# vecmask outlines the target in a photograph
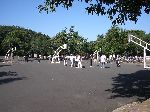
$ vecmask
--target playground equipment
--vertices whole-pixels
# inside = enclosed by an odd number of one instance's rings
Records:
[[[149,51],[150,53],[150,44],[144,41],[137,37],[130,34],[128,34],[128,42],[132,42],[144,48],[144,61],[143,59],[144,63],[144,68],[150,68],[150,56],[147,56],[147,51]]]
[[[59,57],[60,59],[59,54],[63,49],[67,49],[67,44],[65,44],[59,47],[58,48],[54,53],[53,57],[52,58],[52,62],[50,63],[60,63],[60,61]]]

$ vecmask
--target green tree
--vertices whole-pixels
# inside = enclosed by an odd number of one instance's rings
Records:
[[[3,48],[7,51],[5,51],[6,53],[9,49],[19,46],[20,42],[21,44],[20,38],[17,37],[18,31],[13,31],[9,33],[8,33],[2,42],[2,44]]]
[[[93,54],[95,50],[98,50],[95,48],[98,48],[94,46],[96,46],[96,42],[95,41],[91,41],[87,44],[89,44],[89,54]]]
[[[48,36],[41,33],[38,33],[33,31],[29,29],[22,28],[17,26],[0,26],[0,48],[1,46],[0,53],[1,55],[5,55],[5,54],[8,50],[9,49],[12,47],[17,47],[17,51],[15,53],[20,56],[20,55],[22,56],[28,53],[28,54],[33,53],[33,44],[32,46],[33,41],[35,38],[35,37],[39,38],[36,40],[39,40],[39,48],[38,50],[36,49],[35,51],[40,51],[41,54],[50,54],[52,51],[53,50],[49,47],[51,43],[51,38]]]
[[[62,45],[67,43],[68,37],[67,30],[66,32],[67,29],[66,28],[60,32],[56,34],[57,35],[52,38],[52,42],[54,49],[56,49],[60,46],[62,46]]]
[[[43,55],[42,56],[51,54],[52,53],[51,42],[50,38],[42,37],[44,36],[40,33],[39,33],[35,35],[33,39],[32,37],[32,40],[30,42],[31,48],[30,49],[30,53],[33,53],[31,54],[35,53],[39,55]]]
[[[112,20],[113,25],[114,24],[118,23],[121,24],[126,22],[124,21],[130,20],[136,22],[137,22],[139,16],[141,16],[143,10],[144,13],[149,14],[150,12],[150,4],[149,0],[85,0],[83,1],[89,6],[85,7],[85,8],[88,13],[88,14],[107,15],[110,20]],[[67,9],[73,6],[73,3],[76,1],[74,0],[45,0],[43,4],[39,5],[38,8],[40,12],[42,11],[46,11],[48,13],[49,11],[54,12],[58,6],[62,6]],[[83,0],[77,0],[82,2]]]
[[[3,43],[3,41],[6,37],[8,34],[9,33],[16,29],[16,27],[14,26],[1,26],[0,24],[0,49],[1,47],[0,52],[1,55],[5,55],[5,52],[9,49],[5,47],[4,47],[2,43]],[[7,36],[7,38],[8,38],[8,37]]]
[[[67,51],[64,51],[68,54],[82,54],[80,55],[86,54],[84,53],[88,50],[84,48],[87,46],[87,39],[85,39],[81,36],[77,33],[79,32],[74,31],[74,26],[71,26],[67,31],[67,28],[66,28],[60,32],[56,34],[56,36],[52,38],[52,48],[55,50],[59,47],[63,45],[63,44],[67,44]],[[63,52],[63,51],[61,53],[65,54]]]
[[[95,43],[95,50],[97,50],[101,52],[105,44],[105,40],[104,35],[98,35],[96,40]]]
[[[124,54],[125,52],[125,51],[127,44],[127,34],[125,30],[118,28],[120,27],[115,26],[110,29],[108,31],[105,36],[101,35],[99,35],[98,34],[97,39],[95,43],[95,48],[97,48],[97,50],[101,50],[101,52],[107,54],[107,55],[112,54]]]
[[[116,27],[113,27],[109,30],[108,31],[106,34],[105,39],[106,37],[105,45],[103,46],[105,46],[103,50],[106,52],[108,52],[108,54],[118,54],[119,53],[120,55],[120,48],[122,48],[122,46],[121,42],[122,42],[120,34],[120,29],[119,28],[115,26]]]

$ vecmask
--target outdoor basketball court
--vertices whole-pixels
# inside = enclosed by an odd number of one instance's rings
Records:
[[[143,65],[139,64],[124,64],[120,67],[116,67],[116,64],[108,64],[107,67],[103,69],[96,65],[90,68],[89,60],[83,63],[85,68],[80,69],[68,67],[63,66],[63,63],[59,64],[52,64],[45,61],[41,61],[41,63],[36,62],[23,63],[25,62],[19,63],[15,63],[11,65],[7,64],[0,63],[0,112],[110,112],[118,107],[134,101],[139,101],[143,99],[146,99],[150,97],[150,87],[149,89],[150,83],[150,71],[143,68]]]

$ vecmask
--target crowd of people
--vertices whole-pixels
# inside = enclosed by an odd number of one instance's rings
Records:
[[[68,61],[69,59],[71,63],[70,67],[71,65],[71,67],[82,68],[82,57],[79,55],[73,56],[75,55],[70,54],[72,55],[64,57],[64,65],[67,66],[68,65]]]
[[[130,63],[135,63],[140,62],[138,63],[143,63],[143,57],[139,56],[140,57],[136,56],[135,57],[131,56],[127,57],[128,56],[113,55],[109,55],[108,58],[105,54],[99,55],[97,58],[96,56],[92,54],[91,56],[90,54],[90,67],[94,66],[93,65],[93,63],[95,63],[100,64],[98,65],[102,68],[105,68],[107,63],[110,63],[115,62],[117,67],[121,67],[121,63],[125,62]],[[79,55],[72,55],[72,54],[69,56],[65,56],[63,59],[64,62],[64,66],[68,66],[69,65],[68,61],[72,62],[71,63],[70,66],[73,67],[80,68],[84,67],[82,65],[83,58],[85,58]]]
[[[120,67],[122,62],[133,63],[140,62],[138,63],[143,63],[143,57],[139,56],[128,56],[130,57],[125,56],[115,55],[111,55],[107,56],[104,54],[99,55],[91,54],[89,59],[90,59],[89,63],[91,64],[88,66],[92,67],[93,66],[93,62],[94,63],[100,64],[98,65],[102,68],[105,68],[106,64],[109,63],[115,62],[117,67]],[[84,57],[83,57],[80,55],[75,55],[71,54],[70,56],[61,56],[59,57],[59,61],[62,60],[64,64],[64,66],[69,66],[79,68],[83,68],[83,64],[82,64]],[[57,63],[57,60],[52,60],[52,56],[51,55],[46,58],[48,58],[50,62],[56,61]],[[28,62],[28,58],[29,58],[28,54],[25,56],[24,57],[25,62]],[[40,61],[42,58],[40,55],[38,59],[37,57],[38,63],[40,63]],[[9,56],[7,56],[8,52],[5,57],[5,59],[6,61]],[[10,54],[12,54],[11,52]]]
[[[117,66],[120,67],[120,61],[121,63],[119,56],[117,58],[113,57],[112,56],[109,60],[106,56],[106,55],[103,54],[97,58],[96,56],[92,55],[90,55],[90,67],[94,66],[93,65],[93,63],[97,63],[98,64],[99,63],[101,68],[105,68],[106,63],[107,63],[110,62],[108,63],[116,61]],[[63,57],[62,61],[63,59],[64,66],[69,66],[79,68],[83,68],[82,62],[84,57],[83,57],[80,55],[72,55],[72,54],[69,56],[61,56]],[[49,60],[51,60],[50,58]]]

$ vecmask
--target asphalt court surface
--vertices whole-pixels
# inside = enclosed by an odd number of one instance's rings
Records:
[[[77,68],[72,68],[69,66],[63,66],[63,63],[57,64],[52,64],[47,61],[42,61],[39,64],[37,61],[29,62],[27,63],[22,62],[18,63],[8,64],[0,62],[0,112],[110,112],[116,108],[131,102],[136,101],[140,99],[145,99],[149,97],[150,90],[148,86],[150,81],[150,71],[143,68],[143,65],[139,64],[122,64],[121,67],[116,67],[115,63],[110,63],[106,65],[106,68],[102,69],[98,64],[94,64],[93,67],[90,67],[89,61],[84,61],[83,64],[86,67],[81,69]]]

